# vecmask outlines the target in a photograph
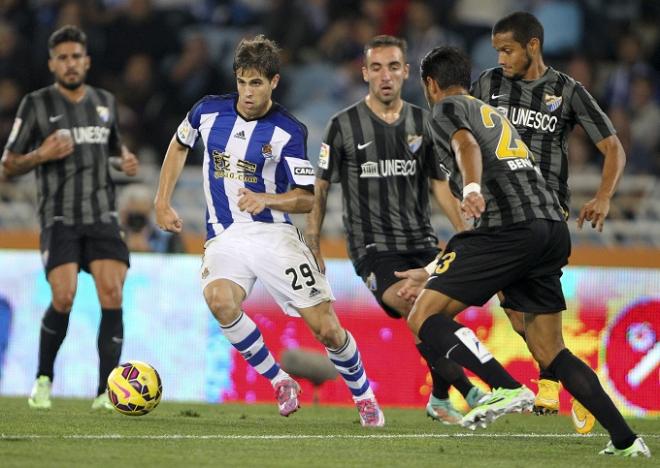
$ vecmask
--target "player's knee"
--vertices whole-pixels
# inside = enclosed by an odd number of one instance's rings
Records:
[[[97,290],[100,302],[103,307],[114,308],[120,308],[122,304],[123,296],[122,291],[123,287],[119,284],[108,283],[105,283],[97,285]]]
[[[383,303],[391,309],[397,312],[402,318],[407,319],[412,309],[412,305],[406,301],[400,298],[396,294],[396,290],[392,290],[388,289],[383,295],[381,299]]]
[[[527,340],[528,347],[533,357],[540,366],[542,368],[547,368],[552,362],[557,355],[563,348],[563,346],[551,343],[537,343],[532,340]]]
[[[64,313],[68,313],[72,307],[75,294],[75,289],[65,289],[61,290],[53,291],[52,303],[54,308],[59,312]]]
[[[422,318],[423,314],[418,307],[414,306],[410,311],[407,316],[406,321],[409,328],[416,336],[419,330],[419,329],[423,323],[424,319]]]
[[[326,347],[333,349],[336,349],[344,345],[346,333],[343,328],[336,323],[324,323],[319,329],[315,331],[315,335],[318,341],[322,343]]]
[[[240,306],[231,295],[228,295],[216,293],[212,293],[206,298],[208,306],[215,318],[222,324],[228,324],[237,318],[240,313]]]

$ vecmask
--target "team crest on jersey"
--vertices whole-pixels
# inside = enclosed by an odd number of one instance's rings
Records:
[[[544,101],[546,105],[550,112],[554,112],[556,110],[561,106],[562,102],[562,98],[561,96],[557,96],[546,94],[545,93]]]
[[[202,270],[201,277],[202,279],[206,279],[209,275],[210,273],[208,267],[204,267],[203,272]]]
[[[271,144],[267,143],[262,146],[261,150],[262,156],[266,159],[272,159],[273,157],[273,149]]]
[[[407,143],[411,152],[415,153],[420,147],[422,143],[423,138],[422,135],[408,135],[407,138]]]
[[[96,110],[100,118],[103,122],[108,122],[109,118],[109,108],[105,106],[98,106],[97,105]]]
[[[365,280],[365,284],[368,288],[368,289],[372,291],[376,291],[377,289],[377,281],[376,276],[374,272],[371,272],[367,277]]]
[[[324,169],[328,169],[329,168],[330,146],[326,143],[322,143],[321,145],[318,164],[320,168]]]

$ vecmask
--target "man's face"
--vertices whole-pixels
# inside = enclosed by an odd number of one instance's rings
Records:
[[[401,48],[394,46],[371,48],[367,53],[365,66],[362,67],[363,78],[369,85],[369,94],[384,104],[388,104],[396,99],[400,98],[403,82],[408,78],[409,72],[409,67],[406,63]]]
[[[74,90],[80,87],[85,81],[87,72],[90,66],[90,59],[85,49],[82,44],[75,42],[65,42],[59,44],[50,51],[50,56],[48,64],[50,70],[53,74],[57,83],[70,90]]]
[[[519,79],[523,78],[531,65],[532,59],[531,49],[529,45],[525,46],[514,40],[513,36],[513,32],[497,33],[492,36],[492,42],[493,48],[498,52],[498,63],[502,68],[504,76],[508,78]]]
[[[274,76],[271,80],[256,70],[250,69],[240,69],[236,71],[237,88],[239,97],[237,106],[240,113],[250,119],[260,117],[266,113],[269,107],[272,91],[276,88],[279,81],[279,74]]]

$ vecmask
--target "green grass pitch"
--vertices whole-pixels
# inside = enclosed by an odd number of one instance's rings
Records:
[[[226,467],[438,467],[544,467],[658,466],[660,451],[660,419],[634,419],[630,421],[634,430],[643,435],[654,456],[650,459],[621,459],[596,455],[609,440],[603,429],[597,425],[592,436],[574,435],[569,418],[564,416],[536,416],[529,414],[504,416],[487,429],[474,432],[458,427],[445,426],[426,418],[422,409],[385,408],[386,428],[367,429],[360,427],[356,410],[351,407],[305,406],[289,418],[279,416],[275,405],[163,403],[151,414],[141,417],[129,417],[114,413],[95,413],[90,410],[91,400],[55,399],[51,411],[37,412],[29,409],[25,398],[6,398],[0,398],[0,464],[3,468],[18,467],[194,467],[203,466]]]

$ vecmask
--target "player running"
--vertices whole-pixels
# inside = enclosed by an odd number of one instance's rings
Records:
[[[569,214],[570,191],[568,183],[568,138],[574,126],[578,123],[604,156],[604,161],[600,186],[595,196],[582,207],[577,222],[580,229],[585,220],[600,232],[610,209],[610,202],[625,165],[625,153],[611,122],[582,84],[565,74],[545,65],[543,58],[543,27],[535,16],[525,12],[516,12],[501,19],[493,26],[492,43],[498,54],[499,67],[487,70],[473,83],[471,94],[494,107],[509,119],[538,161],[541,172],[551,188],[555,190],[567,218]],[[548,369],[541,367],[534,409],[538,414],[555,413],[559,410],[559,381]],[[572,399],[572,419],[577,433],[589,433],[592,429],[596,420],[577,400]],[[524,338],[523,314],[515,309],[504,295],[502,304],[515,330]]]
[[[504,414],[529,409],[533,406],[534,394],[514,379],[490,353],[471,330],[454,321],[454,317],[470,305],[480,306],[501,290],[514,309],[524,312],[524,331],[528,348],[539,364],[554,373],[569,392],[587,408],[610,434],[611,440],[601,454],[651,457],[645,442],[633,432],[602,387],[594,371],[569,351],[563,343],[561,313],[566,308],[560,278],[570,252],[570,237],[558,197],[543,178],[531,152],[507,118],[490,105],[468,95],[471,65],[468,58],[456,49],[438,46],[422,60],[421,73],[426,97],[433,110],[432,132],[435,143],[445,151],[441,163],[449,175],[452,192],[461,199],[465,215],[475,219],[475,228],[452,237],[423,291],[417,299],[408,320],[409,327],[428,346],[472,371],[493,388],[492,396],[464,417],[462,425],[472,428],[486,425]]]
[[[171,205],[171,197],[189,151],[199,138],[204,146],[203,185],[207,206],[207,239],[200,275],[204,297],[227,339],[253,368],[273,384],[281,416],[287,416],[298,410],[300,386],[279,365],[269,351],[256,324],[241,308],[258,278],[287,315],[302,317],[316,337],[325,346],[328,355],[351,392],[363,426],[383,426],[385,421],[369,383],[355,340],[340,324],[331,304],[334,299],[327,281],[301,234],[291,223],[289,213],[310,212],[313,202],[314,171],[307,157],[307,128],[281,106],[271,100],[272,91],[278,86],[280,62],[279,50],[275,43],[259,35],[253,39],[241,41],[236,50],[233,64],[238,93],[221,96],[206,96],[193,106],[172,139],[163,164],[155,204],[158,225],[167,231],[181,232],[183,222]]]

